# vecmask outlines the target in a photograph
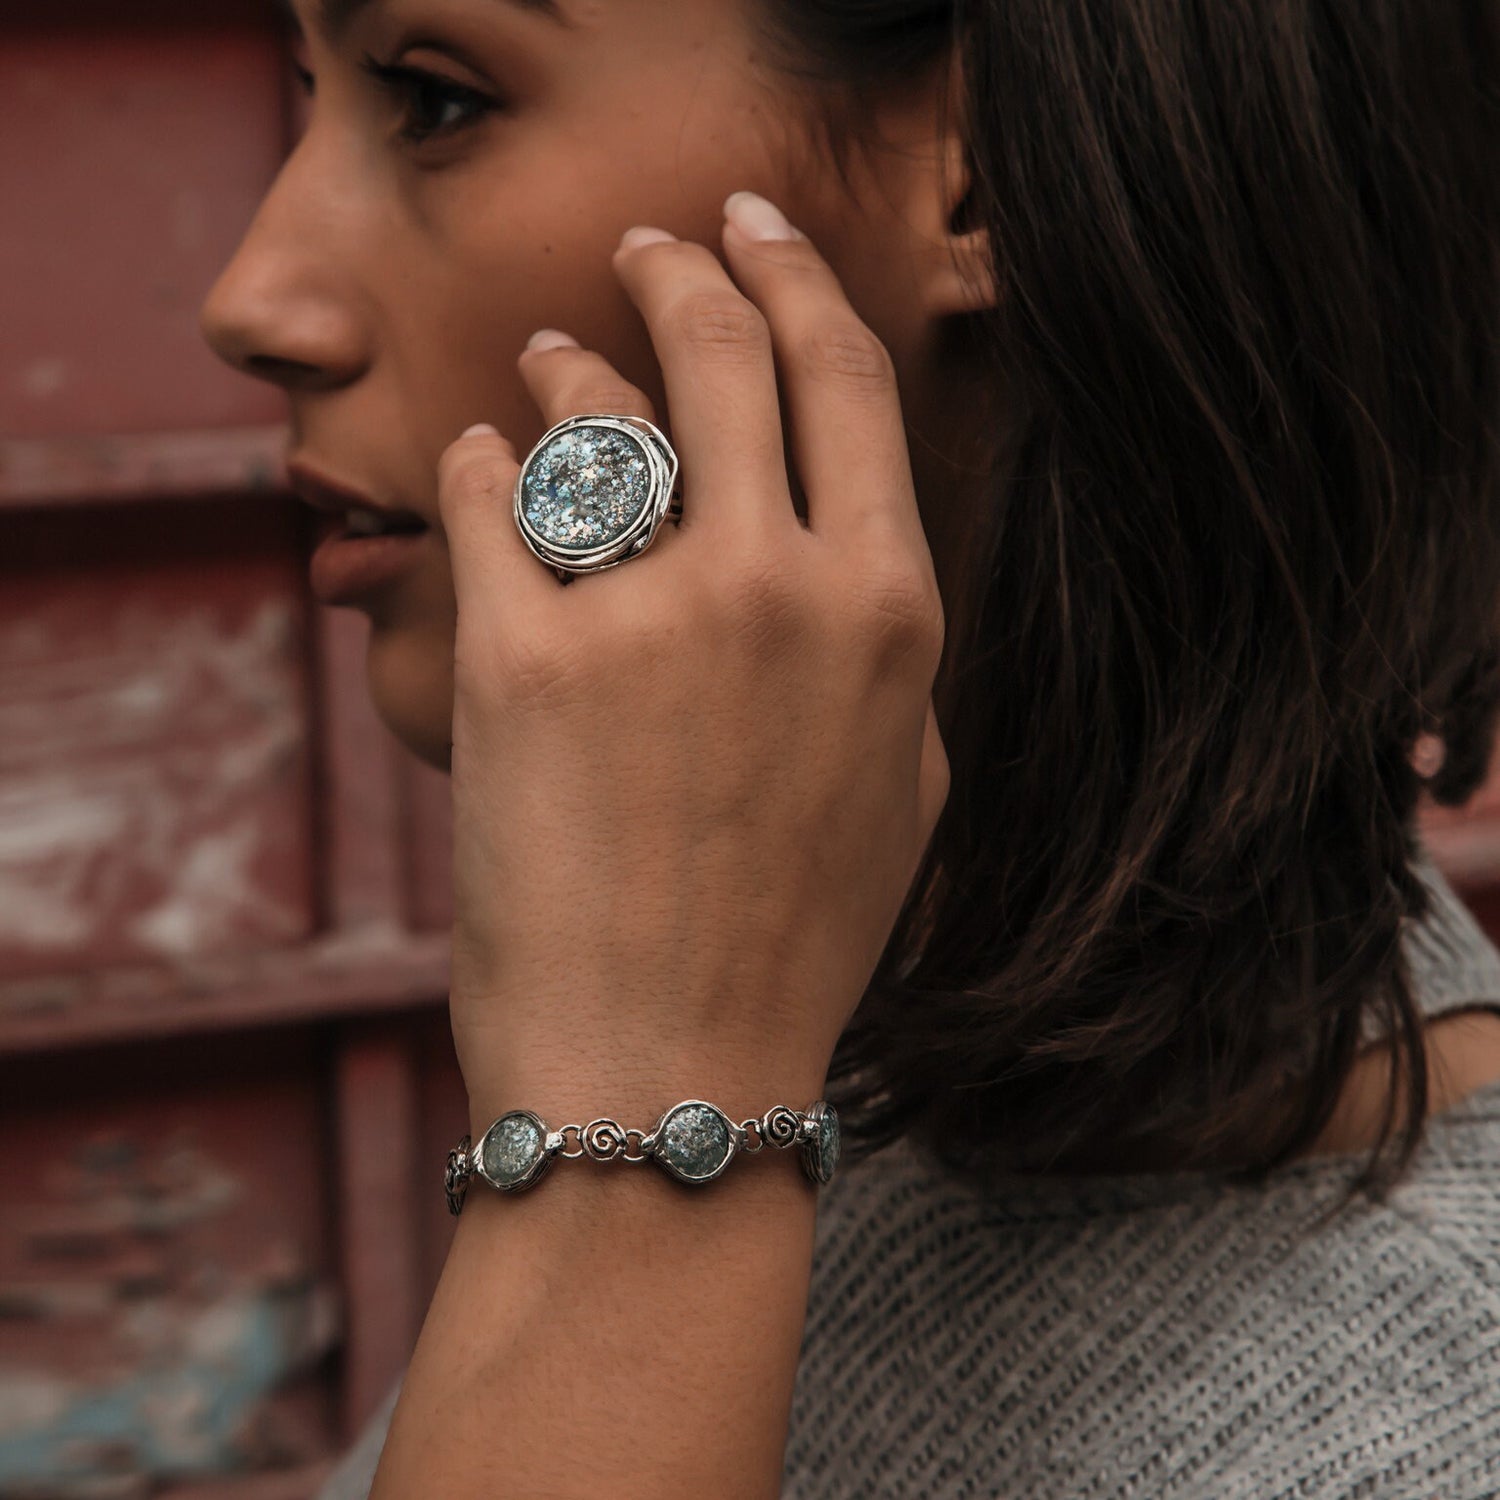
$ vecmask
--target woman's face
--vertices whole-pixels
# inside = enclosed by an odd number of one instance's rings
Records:
[[[206,334],[225,360],[282,386],[290,396],[293,472],[305,493],[322,481],[383,506],[416,513],[429,524],[407,569],[351,601],[370,615],[369,684],[376,706],[395,733],[431,764],[448,767],[455,613],[449,559],[438,521],[435,474],[439,454],[469,424],[490,421],[525,455],[546,427],[517,370],[517,357],[538,328],[565,329],[647,393],[669,433],[670,419],[646,327],[611,270],[611,253],[628,226],[651,224],[719,250],[722,202],[744,187],[775,200],[833,262],[857,308],[891,351],[902,378],[909,427],[930,416],[926,449],[943,403],[933,371],[933,327],[952,299],[939,141],[929,100],[909,99],[881,122],[887,148],[860,156],[849,188],[820,150],[803,95],[765,59],[750,0],[323,0],[293,0],[312,97],[306,130],[203,309]],[[608,392],[580,393],[579,409],[608,410]]]

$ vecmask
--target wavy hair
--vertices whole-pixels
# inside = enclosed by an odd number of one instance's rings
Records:
[[[949,603],[948,650],[936,693],[953,772],[951,797],[874,980],[838,1050],[830,1080],[855,1155],[913,1133],[961,1168],[969,1141],[1021,1173],[1232,1165],[1232,1176],[1258,1178],[1315,1141],[1372,1029],[1398,1048],[1378,1142],[1353,1189],[1385,1190],[1411,1161],[1427,1114],[1427,1055],[1400,934],[1429,911],[1413,829],[1420,794],[1461,805],[1484,779],[1500,704],[1500,366],[1500,12],[1486,0],[762,0],[790,66],[858,101],[945,61],[959,63],[970,190],[961,214],[990,232],[1000,299],[971,329],[1006,397],[971,575]],[[1445,764],[1424,784],[1410,757],[1423,733],[1445,741]]]

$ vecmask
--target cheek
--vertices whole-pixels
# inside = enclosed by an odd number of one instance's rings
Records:
[[[529,197],[508,185],[492,192],[456,194],[441,239],[410,256],[415,273],[404,278],[392,334],[399,351],[401,392],[430,440],[423,444],[437,454],[468,421],[491,420],[524,453],[543,433],[546,423],[519,372],[517,361],[531,334],[544,327],[560,328],[610,359],[624,373],[654,371],[647,329],[613,271],[612,256],[622,230],[638,219],[635,201],[594,202],[586,216],[569,195],[554,191],[537,207],[507,210],[503,205]]]

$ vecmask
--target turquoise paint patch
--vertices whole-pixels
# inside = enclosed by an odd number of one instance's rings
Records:
[[[171,1367],[133,1374],[111,1384],[68,1384],[41,1372],[14,1368],[0,1371],[0,1392],[33,1389],[53,1411],[34,1427],[8,1432],[0,1426],[0,1493],[44,1485],[60,1494],[106,1475],[138,1474],[165,1481],[243,1470],[247,1457],[241,1445],[258,1405],[286,1379],[307,1366],[326,1341],[315,1336],[314,1294],[301,1291],[289,1295],[263,1294],[223,1300],[184,1322],[180,1343],[187,1345],[187,1357]]]

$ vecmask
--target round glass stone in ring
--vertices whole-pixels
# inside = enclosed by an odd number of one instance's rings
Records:
[[[689,1101],[676,1106],[665,1115],[657,1128],[654,1155],[671,1173],[686,1182],[705,1182],[718,1175],[733,1155],[734,1142],[727,1119],[716,1107],[700,1101]]]
[[[580,426],[551,438],[531,459],[522,481],[522,510],[528,524],[538,536],[554,546],[582,552],[604,547],[624,536],[641,517],[650,502],[652,473],[644,443],[620,430],[597,426]]]
[[[545,1156],[545,1133],[539,1122],[528,1112],[516,1111],[501,1117],[492,1124],[481,1141],[476,1156],[482,1175],[500,1190],[508,1190],[523,1186],[532,1179]]]

